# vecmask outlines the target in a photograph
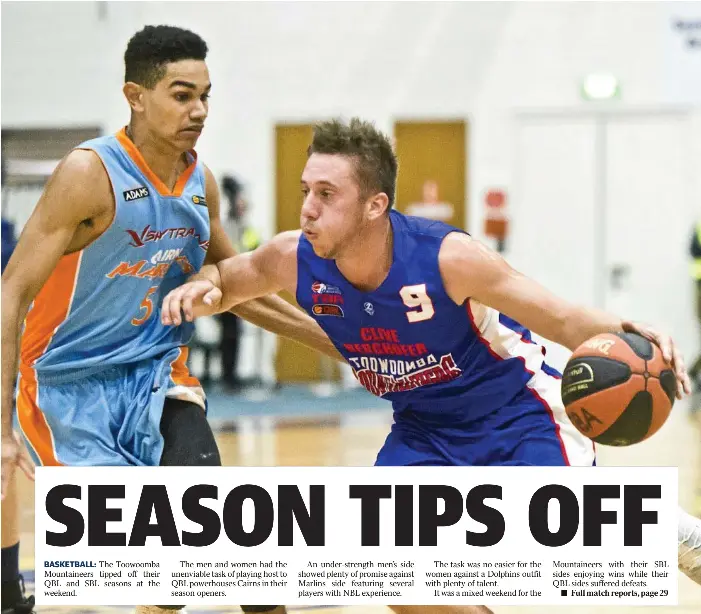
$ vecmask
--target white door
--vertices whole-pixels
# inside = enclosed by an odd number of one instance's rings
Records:
[[[578,303],[593,305],[595,300],[596,232],[596,126],[594,118],[570,118],[520,119],[517,123],[517,138],[515,156],[513,194],[509,207],[511,226],[505,256],[513,266],[564,298]],[[553,344],[548,344],[548,363],[561,369],[569,353]]]
[[[606,138],[606,260],[608,283],[605,308],[624,317],[642,320],[658,326],[671,333],[688,358],[697,346],[697,339],[691,281],[688,272],[688,245],[695,221],[693,205],[690,201],[689,126],[685,115],[661,115],[611,117],[607,123]]]

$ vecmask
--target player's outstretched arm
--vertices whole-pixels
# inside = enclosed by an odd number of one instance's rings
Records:
[[[91,151],[74,150],[63,159],[51,177],[20,237],[2,278],[2,303],[1,307],[2,327],[2,490],[4,495],[6,486],[17,465],[32,478],[33,471],[32,462],[23,456],[21,447],[12,434],[13,396],[18,366],[21,325],[27,314],[30,305],[63,255],[68,250],[80,224],[105,214],[106,203],[102,195],[110,196],[111,190],[108,178],[97,155]]]
[[[190,321],[198,317],[226,311],[241,303],[284,289],[289,284],[288,277],[296,274],[296,247],[299,240],[299,232],[282,233],[252,252],[237,255],[219,262],[215,265],[207,265],[188,282],[173,290],[164,298],[161,319],[165,325],[180,325],[183,320]]]
[[[659,346],[666,361],[672,364],[677,378],[677,397],[681,398],[684,391],[690,393],[690,384],[682,356],[672,339],[646,325],[623,320],[611,314],[598,310],[575,305],[558,297],[538,283],[515,270],[498,254],[477,240],[460,233],[452,233],[446,237],[440,250],[439,265],[446,289],[451,298],[458,304],[472,298],[503,313],[540,335],[573,350],[590,338],[603,332],[635,332],[644,336]]]
[[[269,294],[236,305],[230,309],[233,313],[254,324],[274,333],[294,340],[337,360],[344,360],[337,351],[319,325],[305,313],[275,294]],[[236,255],[236,251],[224,230],[220,218],[220,197],[216,181],[210,170],[206,168],[206,196],[210,217],[210,242],[206,263],[213,264]],[[294,295],[296,284],[296,249],[297,241],[293,241],[295,251],[294,268],[285,274],[289,275],[284,281],[283,287]],[[219,272],[207,265],[195,278],[205,277],[217,284]]]

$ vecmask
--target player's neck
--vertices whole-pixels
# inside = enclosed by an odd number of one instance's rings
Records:
[[[184,152],[176,149],[164,142],[155,138],[139,125],[129,124],[126,129],[126,134],[134,144],[150,169],[169,189],[173,189],[183,169],[182,164]]]
[[[372,292],[379,288],[388,276],[393,260],[393,244],[394,240],[392,227],[388,215],[384,221],[360,234],[351,246],[344,250],[344,254],[336,260],[336,265],[346,280],[359,290],[365,292]]]

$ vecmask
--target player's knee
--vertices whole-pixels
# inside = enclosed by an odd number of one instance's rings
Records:
[[[197,460],[196,465],[205,466],[221,466],[222,464],[220,455],[218,449],[215,448],[214,450],[204,453],[199,454]]]
[[[221,466],[222,464],[219,451],[213,436],[193,441],[175,441],[165,447],[162,455],[160,465],[163,466]]]
[[[164,447],[160,462],[161,466],[221,466],[221,459],[214,435],[202,409],[195,404],[173,399],[167,399],[164,408],[161,423],[161,433],[164,439]]]
[[[258,605],[241,605],[240,607],[244,613],[267,613],[284,614],[286,611],[284,606]]]

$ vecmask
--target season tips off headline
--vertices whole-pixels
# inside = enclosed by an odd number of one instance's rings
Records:
[[[36,601],[41,605],[129,605],[137,603],[224,605],[264,602],[326,605],[386,603],[407,604],[631,604],[672,605],[677,603],[677,469],[672,467],[149,467],[47,467],[36,470]],[[667,370],[656,348],[631,335],[605,335],[592,339],[574,353],[563,374],[563,400],[574,425],[593,439],[609,445],[628,445],[648,437],[663,424],[671,406]],[[614,394],[616,404],[605,401]]]

